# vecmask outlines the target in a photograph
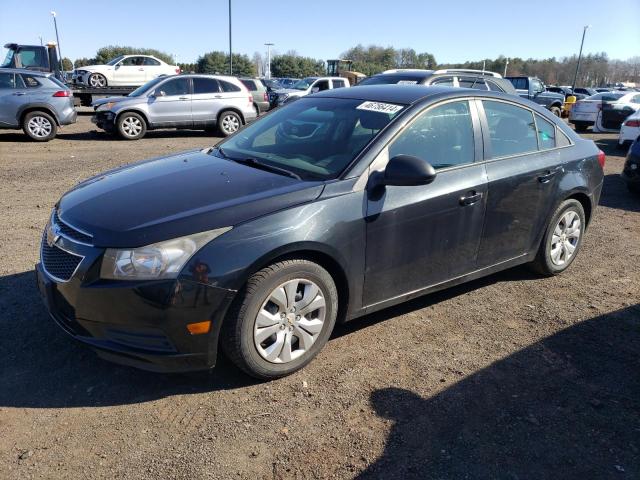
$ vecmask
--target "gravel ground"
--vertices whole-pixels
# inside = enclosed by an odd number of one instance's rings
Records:
[[[50,321],[39,299],[33,273],[41,230],[56,199],[79,180],[109,168],[144,158],[209,145],[217,140],[199,132],[153,132],[139,142],[114,141],[96,132],[85,113],[76,125],[64,128],[57,139],[45,145],[25,141],[21,132],[0,131],[0,209],[3,225],[0,243],[0,478],[221,478],[261,479],[298,478],[434,478],[443,479],[640,478],[640,199],[629,194],[619,178],[624,155],[615,149],[615,135],[590,135],[608,155],[602,198],[579,258],[564,276],[540,279],[521,267],[392,308],[339,327],[319,357],[302,371],[282,380],[259,384],[245,376],[222,357],[212,373],[183,376],[154,374],[109,364],[69,338]]]

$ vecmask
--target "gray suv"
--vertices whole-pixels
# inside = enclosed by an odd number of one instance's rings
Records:
[[[1,69],[0,74],[0,128],[7,129],[18,129],[22,128],[26,135],[36,141],[49,141],[55,137],[59,126],[75,123],[77,115],[74,105],[71,91],[51,74],[22,69]]]
[[[200,129],[208,131],[217,131],[225,137],[236,132],[245,124],[256,118],[253,96],[236,77],[190,74],[158,77],[135,90],[126,97],[114,97],[98,100],[93,103],[95,114],[92,120],[99,128],[111,133],[118,133],[123,139],[134,140],[142,138],[147,130],[168,128],[189,129]]]

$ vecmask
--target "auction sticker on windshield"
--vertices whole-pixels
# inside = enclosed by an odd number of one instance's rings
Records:
[[[387,103],[367,101],[358,106],[357,109],[391,114],[396,113],[401,110],[404,106]]]

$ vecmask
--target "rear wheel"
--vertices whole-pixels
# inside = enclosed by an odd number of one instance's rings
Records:
[[[562,111],[560,107],[556,106],[552,106],[550,109],[550,110],[555,116],[560,117],[562,116]]]
[[[574,199],[568,199],[561,203],[554,213],[548,225],[537,255],[531,265],[534,270],[544,275],[556,275],[567,269],[574,260],[581,246],[586,222],[584,210],[581,203]]]
[[[103,88],[107,86],[107,80],[105,76],[101,74],[97,73],[96,73],[89,75],[88,82],[91,87],[98,88]]]
[[[287,375],[305,366],[316,356],[328,340],[335,324],[338,306],[338,293],[331,275],[319,265],[303,259],[294,259],[276,263],[258,272],[251,277],[224,322],[220,339],[221,346],[227,355],[237,366],[250,375],[262,379],[272,379]]]
[[[575,131],[578,132],[582,133],[587,131],[588,130],[588,126],[583,124],[575,124]]]
[[[117,122],[117,130],[121,137],[127,140],[136,140],[141,138],[145,135],[147,127],[145,119],[140,115],[134,112],[125,112],[118,117]]]
[[[224,138],[235,133],[241,128],[242,124],[242,120],[240,116],[236,113],[232,111],[224,111],[219,115],[218,124],[218,129],[220,133]]]
[[[27,136],[36,141],[45,142],[55,138],[57,131],[57,125],[53,117],[47,113],[40,111],[33,111],[26,114],[23,120],[23,130]]]

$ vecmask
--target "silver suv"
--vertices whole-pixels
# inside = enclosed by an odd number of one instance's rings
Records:
[[[21,129],[32,139],[38,141],[49,141],[55,137],[59,126],[75,123],[77,115],[74,105],[71,91],[50,73],[44,73],[23,69],[16,69],[2,68],[0,72],[0,128],[7,129]]]
[[[118,133],[123,139],[134,140],[142,138],[148,130],[166,128],[216,130],[225,137],[236,132],[245,124],[256,118],[253,96],[237,78],[226,76],[202,75],[189,74],[160,77],[149,82],[135,90],[126,97],[115,97],[98,100],[93,103],[95,114],[92,120],[99,128],[111,133]]]

